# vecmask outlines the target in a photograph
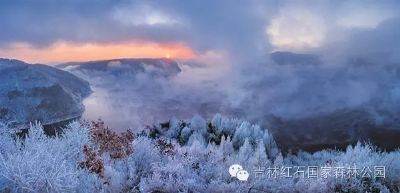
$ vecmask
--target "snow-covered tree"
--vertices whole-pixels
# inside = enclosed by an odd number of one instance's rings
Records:
[[[348,147],[345,151],[325,150],[312,153],[302,152],[286,155],[281,153],[268,129],[253,125],[248,122],[216,115],[210,123],[198,116],[188,121],[171,120],[168,125],[151,127],[150,132],[138,132],[135,136],[113,133],[106,127],[101,127],[103,131],[93,131],[92,125],[74,122],[65,128],[62,135],[51,137],[44,135],[42,125],[32,124],[26,138],[19,138],[7,132],[6,128],[1,129],[0,138],[0,192],[143,192],[390,192],[394,192],[400,189],[400,151],[382,152],[370,145],[361,143]],[[303,178],[298,176],[277,178],[257,177],[254,170],[261,167],[268,168],[295,167],[298,166],[337,167],[363,167],[386,166],[386,178],[366,178],[361,176],[345,179],[332,176],[324,178]],[[250,174],[248,181],[244,182],[230,176],[228,169],[233,164],[241,164]],[[112,156],[121,149],[125,152],[123,156]],[[311,175],[310,171],[305,171],[304,175]],[[132,150],[125,153],[126,148]]]

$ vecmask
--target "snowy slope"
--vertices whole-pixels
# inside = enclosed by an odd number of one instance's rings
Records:
[[[0,59],[0,121],[12,126],[13,127],[25,127],[29,122],[38,120],[45,124],[50,124],[78,117],[83,113],[84,107],[81,102],[83,98],[90,94],[91,90],[89,84],[85,81],[69,73],[49,66],[38,64],[33,65],[16,60]]]

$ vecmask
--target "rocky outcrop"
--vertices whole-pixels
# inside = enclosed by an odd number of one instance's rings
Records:
[[[60,70],[50,66],[39,64],[28,64],[18,60],[0,59],[0,121],[8,125],[13,128],[25,128],[31,121],[39,121],[45,125],[52,124],[76,118],[81,116],[84,110],[82,99],[91,93],[89,83],[68,72]]]
[[[161,76],[166,77],[173,76],[181,72],[177,62],[173,60],[165,58],[145,58],[141,59],[120,59],[106,60],[83,62],[75,62],[63,64],[58,65],[58,67],[74,72],[78,72],[82,73],[86,75],[97,75],[101,74],[112,75],[122,77],[120,76],[128,75],[128,76],[137,74],[142,73],[150,74],[154,76]]]

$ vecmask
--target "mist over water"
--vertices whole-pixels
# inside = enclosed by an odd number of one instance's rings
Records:
[[[178,119],[189,119],[195,115],[199,115],[209,119],[216,113],[232,112],[229,106],[224,88],[216,79],[220,79],[226,67],[219,66],[216,71],[212,71],[209,66],[195,64],[190,66],[186,64],[180,64],[181,72],[176,75],[171,77],[155,76],[147,72],[143,73],[118,75],[113,75],[108,72],[102,73],[95,77],[81,74],[81,77],[88,79],[92,84],[93,94],[84,100],[84,104],[86,108],[83,118],[90,120],[102,119],[113,128],[117,130],[121,130],[129,128],[134,129],[147,125],[157,124],[161,122],[165,122],[174,117]]]

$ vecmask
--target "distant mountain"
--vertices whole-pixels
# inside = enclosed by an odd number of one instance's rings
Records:
[[[318,65],[322,64],[322,62],[320,58],[316,55],[310,54],[303,54],[288,52],[284,52],[278,51],[270,54],[271,59],[277,64],[280,65]]]
[[[75,62],[62,64],[58,65],[58,67],[69,71],[82,73],[86,75],[97,75],[105,73],[108,75],[113,75],[117,76],[126,75],[134,75],[139,73],[143,73],[150,74],[154,76],[162,76],[166,77],[173,76],[181,72],[177,62],[173,60],[165,58],[143,58],[141,59],[119,59],[105,60],[82,62]]]
[[[22,61],[6,59],[0,59],[0,122],[3,122],[15,128],[24,128],[30,122],[38,120],[45,124],[52,124],[71,119],[76,118],[81,116],[84,110],[82,103],[82,99],[91,93],[89,83],[68,72],[50,66],[39,64],[28,64]]]

